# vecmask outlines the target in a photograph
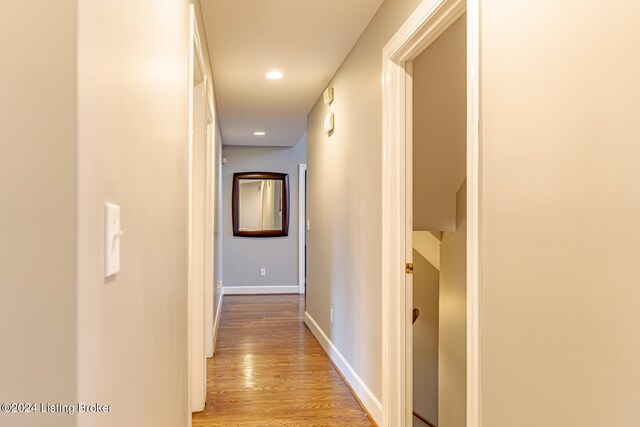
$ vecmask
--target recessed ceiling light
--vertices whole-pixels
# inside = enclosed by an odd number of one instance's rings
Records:
[[[285,75],[281,72],[277,71],[271,71],[267,73],[266,72],[265,77],[269,79],[274,80],[282,79],[284,76]]]
[[[253,135],[258,136],[262,136],[266,135],[266,132],[262,131],[255,131],[253,134]]]

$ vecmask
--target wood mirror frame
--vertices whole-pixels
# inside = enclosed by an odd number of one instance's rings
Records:
[[[240,173],[234,173],[233,177],[232,198],[232,213],[233,235],[243,237],[275,237],[288,236],[289,220],[289,183],[288,174],[283,173],[265,172],[244,172]],[[240,180],[247,180],[270,180],[281,181],[282,185],[282,194],[281,198],[282,204],[282,223],[281,229],[269,230],[240,230]]]

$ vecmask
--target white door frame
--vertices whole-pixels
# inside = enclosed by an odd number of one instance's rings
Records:
[[[299,192],[298,197],[298,280],[299,294],[305,294],[306,274],[306,252],[305,248],[306,242],[306,178],[307,164],[299,164],[299,173],[298,188]]]
[[[205,307],[204,314],[205,353],[207,358],[213,357],[214,351],[214,301],[215,297],[214,268],[215,249],[214,232],[214,187],[215,183],[214,172],[215,142],[215,131],[214,112],[210,103],[208,103],[205,149],[205,174],[204,197],[204,213],[205,217],[204,226],[204,303]],[[208,80],[205,78],[206,89],[209,88]],[[208,90],[204,96],[210,95]]]
[[[190,4],[189,90],[188,191],[188,282],[187,287],[188,313],[187,317],[188,353],[187,367],[188,375],[188,401],[189,408],[187,425],[192,426],[191,412],[204,410],[206,395],[205,290],[206,249],[205,221],[207,199],[205,194],[207,186],[206,180],[208,164],[206,160],[207,144],[206,132],[208,119],[207,114],[211,104],[207,78],[202,51],[200,33],[196,21],[195,6]],[[195,129],[196,112],[194,108],[195,90],[203,92],[202,110],[198,113],[202,118],[201,129]],[[196,76],[201,80],[200,84],[196,80]]]
[[[193,378],[192,353],[193,339],[192,335],[193,323],[192,319],[193,303],[193,278],[192,263],[193,255],[192,245],[193,223],[192,219],[193,213],[193,181],[192,177],[193,171],[193,122],[194,116],[193,107],[195,72],[195,48],[194,44],[195,30],[195,11],[194,6],[192,3],[189,8],[190,22],[189,48],[188,105],[188,203],[187,222],[188,220],[187,243],[187,257],[188,261],[187,282],[187,380],[187,403],[188,401],[187,423],[188,427],[192,427],[192,386]]]
[[[481,427],[481,381],[479,344],[480,296],[479,251],[479,140],[478,133],[479,99],[478,59],[479,47],[479,0],[424,0],[390,40],[383,50],[383,144],[382,269],[383,395],[383,427],[412,426],[412,337],[411,333],[412,287],[411,276],[405,273],[405,264],[411,260],[412,198],[407,196],[411,188],[412,88],[411,61],[416,57],[466,11],[467,15],[467,242],[467,427]]]
[[[205,283],[205,338],[206,358],[212,358],[215,352],[215,337],[216,333],[215,326],[215,287],[216,267],[215,263],[216,253],[216,211],[218,203],[216,199],[217,193],[218,172],[217,159],[217,143],[218,133],[217,112],[215,103],[214,89],[203,61],[203,69],[205,85],[205,93],[207,108],[206,155],[205,216]],[[205,395],[206,393],[206,364],[205,366]]]

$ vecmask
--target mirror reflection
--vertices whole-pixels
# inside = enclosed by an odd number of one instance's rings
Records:
[[[232,205],[233,236],[250,237],[279,237],[288,235],[289,217],[289,198],[288,175],[284,173],[268,172],[242,172],[233,174]]]
[[[283,205],[282,194],[282,181],[271,179],[239,179],[239,230],[244,231],[282,230],[282,209]]]

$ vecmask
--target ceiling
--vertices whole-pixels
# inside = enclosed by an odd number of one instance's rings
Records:
[[[383,0],[202,0],[205,31],[211,59],[214,85],[223,142],[227,145],[294,146],[306,130],[306,116],[379,7]],[[264,74],[276,69],[286,75],[282,80],[268,80]],[[254,136],[253,131],[265,131],[265,136]]]

